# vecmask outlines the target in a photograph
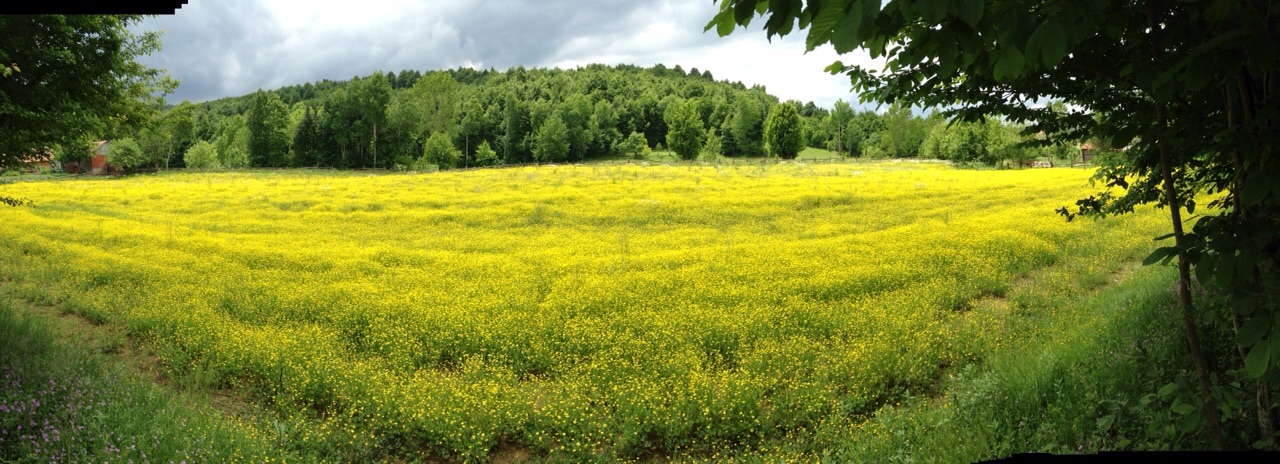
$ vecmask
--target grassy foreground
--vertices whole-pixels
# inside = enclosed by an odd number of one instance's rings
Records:
[[[1041,352],[1064,329],[1063,320],[1108,321],[1115,315],[1078,309],[1132,260],[1146,255],[1163,222],[1153,211],[1110,221],[1065,223],[1051,211],[1088,192],[1086,171],[1053,169],[1017,172],[963,171],[932,164],[786,164],[755,166],[561,166],[410,175],[292,172],[182,174],[3,185],[0,193],[31,198],[38,206],[4,211],[0,257],[12,293],[124,330],[159,355],[170,376],[241,394],[276,414],[278,452],[315,459],[355,459],[432,455],[455,459],[542,455],[564,460],[771,454],[817,457],[825,453],[889,456],[919,450],[928,440],[962,453],[937,435],[892,420],[913,397],[935,398],[954,389],[952,376],[977,385],[1001,366],[1015,351]],[[874,439],[883,433],[918,434],[917,445]],[[974,448],[973,455],[1019,448],[1015,444]],[[918,406],[918,418],[948,410]]]
[[[0,297],[0,434],[0,462],[226,462],[263,461],[279,455],[274,443],[260,432],[261,427],[224,416],[195,397],[184,397],[155,385],[125,365],[106,360],[101,353],[86,346],[68,344],[45,318],[21,310],[8,298]]]

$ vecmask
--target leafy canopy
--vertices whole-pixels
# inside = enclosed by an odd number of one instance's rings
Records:
[[[4,76],[0,76],[0,125],[4,135],[0,139],[0,167],[14,166],[31,153],[56,146],[80,146],[92,139],[130,135],[150,122],[163,101],[161,97],[176,88],[177,84],[165,71],[140,65],[136,58],[160,50],[159,32],[135,33],[128,28],[141,20],[141,16],[43,15],[0,15],[0,62],[5,64]]]

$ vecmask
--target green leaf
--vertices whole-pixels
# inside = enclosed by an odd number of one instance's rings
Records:
[[[942,1],[924,1],[922,2],[916,2],[915,6],[921,17],[926,23],[933,24],[941,23],[945,17],[947,12],[947,3]]]
[[[1273,179],[1259,179],[1258,176],[1253,176],[1245,184],[1242,189],[1241,196],[1241,200],[1247,205],[1256,205],[1262,203],[1265,199],[1275,180]]]
[[[1280,336],[1276,335],[1274,329],[1270,335],[1269,333],[1270,350],[1269,350],[1271,362],[1280,361]],[[1268,369],[1273,369],[1277,366],[1271,365]],[[1260,342],[1257,346],[1262,346],[1265,344]]]
[[[714,22],[718,35],[722,37],[726,36],[733,32],[736,26],[732,12],[728,11],[723,11],[717,15]],[[708,24],[708,28],[710,28],[712,24]]]
[[[747,25],[756,12],[757,3],[750,0],[739,0],[738,3],[734,5],[734,16],[736,23],[745,26]],[[759,2],[760,5],[767,6],[767,2]]]
[[[1102,417],[1097,420],[1097,426],[1099,431],[1105,432],[1109,430],[1111,426],[1114,421],[1114,415],[1107,415]]]
[[[994,77],[998,80],[1005,80],[1005,78],[1014,78],[1021,75],[1025,64],[1025,60],[1023,54],[1015,47],[1005,47],[1001,52],[995,65],[994,72]]]
[[[1177,390],[1178,386],[1176,383],[1169,383],[1161,388],[1157,393],[1160,397],[1165,398],[1169,397]]]
[[[938,51],[939,68],[937,73],[938,77],[944,80],[951,77],[957,70],[957,65],[956,50],[953,48],[943,48]]]
[[[1237,314],[1243,316],[1247,316],[1253,313],[1257,308],[1258,300],[1254,297],[1233,295],[1231,302],[1231,309]],[[1280,321],[1276,321],[1272,323],[1275,323]]]
[[[843,15],[844,2],[840,0],[833,0],[821,3],[821,9],[813,20],[806,43],[807,51],[812,51],[818,45],[825,42],[830,38],[832,31]]]
[[[1170,258],[1178,252],[1177,247],[1159,247],[1143,260],[1143,265],[1151,265],[1166,259]]]
[[[1185,433],[1192,433],[1202,428],[1204,424],[1195,406],[1189,404],[1186,406],[1191,407],[1190,411],[1183,414],[1184,408],[1177,408],[1181,411],[1174,411],[1182,414],[1182,418],[1178,423],[1178,429]]]
[[[1243,410],[1242,405],[1237,395],[1228,394],[1223,396],[1228,406],[1236,411],[1240,411]]]
[[[1150,96],[1158,102],[1167,102],[1171,100],[1175,89],[1173,83],[1167,80],[1157,80],[1154,84]]]
[[[1205,260],[1195,265],[1195,275],[1197,280],[1203,285],[1209,285],[1212,279],[1213,279],[1214,263],[1207,260]]]
[[[1050,18],[1036,31],[1043,30],[1042,46],[1040,50],[1043,61],[1048,67],[1054,67],[1058,65],[1066,55],[1067,51],[1067,43],[1065,34],[1060,21],[1055,18]]]
[[[859,46],[861,38],[859,34],[861,30],[862,17],[863,13],[861,9],[855,7],[840,19],[834,27],[831,37],[831,43],[839,54],[847,53],[853,50]]]
[[[768,16],[764,27],[767,38],[771,39],[775,35],[783,36],[782,30],[787,20],[787,16],[785,12],[785,5],[781,3],[781,0],[770,0],[766,11],[773,11]]]
[[[872,36],[866,43],[866,46],[872,58],[879,58],[885,55],[885,43],[888,37],[880,35]]]
[[[1266,372],[1271,360],[1270,347],[1266,344],[1255,344],[1250,350],[1245,360],[1245,367],[1250,376],[1257,378],[1262,377]]]
[[[1044,39],[1044,29],[1042,26],[1030,35],[1025,50],[1025,55],[1034,57],[1040,55],[1043,47]]]
[[[1198,53],[1191,58],[1183,76],[1183,83],[1187,90],[1196,91],[1203,89],[1217,70],[1213,68],[1212,57],[1209,53]]]
[[[982,17],[985,3],[983,0],[964,0],[960,6],[959,16],[961,20],[971,27],[976,28]]]
[[[795,24],[794,17],[784,13],[773,13],[766,24],[766,29],[769,33],[778,35],[779,36],[785,36],[790,34]]]
[[[861,22],[860,29],[866,31],[871,29],[874,27],[876,18],[879,16],[881,4],[880,0],[861,0],[863,7],[860,16]],[[858,8],[856,3],[853,6],[854,9]],[[864,38],[871,34],[865,34]]]
[[[1230,13],[1232,6],[1236,4],[1237,0],[1218,0],[1208,5],[1206,18],[1212,21],[1217,22],[1226,18]]]
[[[1215,270],[1215,280],[1216,284],[1224,288],[1228,288],[1234,275],[1235,260],[1233,255],[1227,255],[1225,254],[1220,257]]]
[[[1271,327],[1271,322],[1269,317],[1251,317],[1244,321],[1237,334],[1236,340],[1239,345],[1246,347],[1253,346],[1263,339],[1263,337],[1267,334]]]
[[[1112,139],[1112,146],[1115,148],[1122,148],[1129,145],[1135,137],[1136,135],[1137,128],[1132,126],[1124,126],[1118,130]]]
[[[1181,402],[1177,402],[1171,406],[1171,411],[1181,416],[1185,416],[1195,412],[1196,408],[1192,405],[1188,403]]]
[[[830,74],[839,74],[843,72],[845,67],[841,61],[837,61],[823,69]]]

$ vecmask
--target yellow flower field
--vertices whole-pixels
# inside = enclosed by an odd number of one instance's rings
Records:
[[[0,209],[0,270],[22,296],[54,302],[89,319],[122,326],[159,354],[175,376],[189,376],[248,395],[296,425],[296,440],[322,443],[340,453],[430,453],[453,459],[485,459],[494,448],[513,447],[567,459],[601,456],[628,458],[742,448],[834,423],[855,427],[902,391],[925,391],[952,367],[974,362],[1033,335],[1034,328],[1017,322],[1045,310],[1036,302],[1088,292],[1122,262],[1144,257],[1167,222],[1155,210],[1102,221],[1065,221],[1053,211],[1095,191],[1085,170],[970,171],[932,163],[631,166],[613,165],[552,166],[415,174],[291,171],[189,173],[0,184],[0,194],[30,198],[37,206]]]

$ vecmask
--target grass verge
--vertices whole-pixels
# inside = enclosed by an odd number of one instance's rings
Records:
[[[825,431],[824,453],[838,461],[887,462],[971,462],[1028,452],[1081,453],[1116,450],[1159,450],[1208,449],[1207,439],[1174,426],[1187,414],[1178,414],[1179,390],[1161,388],[1175,379],[1187,362],[1172,285],[1173,275],[1168,268],[1145,267],[1135,270],[1125,283],[1108,287],[1048,323],[1042,336],[1015,349],[993,354],[984,365],[970,365],[948,380],[944,397],[913,398],[897,406],[886,406],[856,431]]]
[[[221,462],[268,461],[281,456],[273,449],[272,440],[236,418],[225,416],[198,398],[186,398],[160,387],[124,365],[109,360],[87,346],[62,341],[47,316],[31,314],[9,299],[0,295],[0,425],[0,462]]]

